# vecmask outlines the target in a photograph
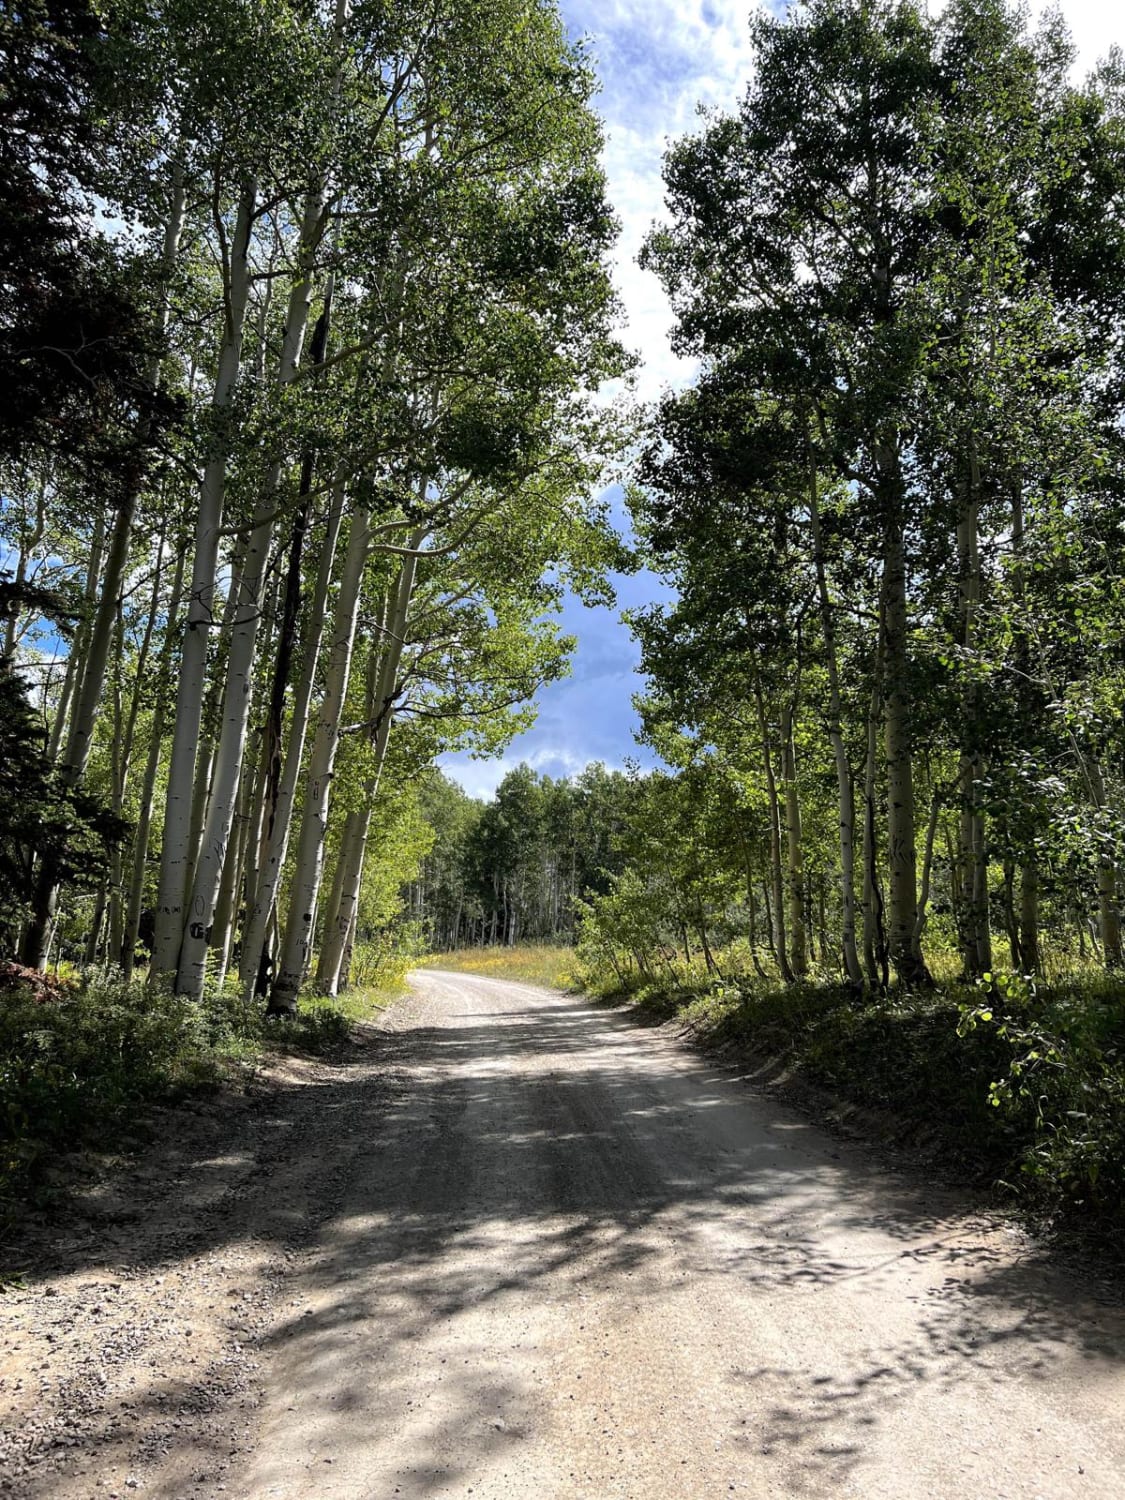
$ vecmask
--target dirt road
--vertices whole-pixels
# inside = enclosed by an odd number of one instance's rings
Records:
[[[143,1204],[139,1222],[77,1239],[56,1267],[0,1307],[18,1316],[0,1367],[0,1395],[11,1395],[15,1359],[40,1348],[88,1420],[45,1419],[30,1456],[15,1443],[8,1492],[31,1496],[218,1496],[239,1500],[423,1500],[472,1495],[478,1500],[689,1500],[728,1496],[1118,1499],[1125,1493],[1125,1319],[1109,1298],[1045,1267],[1015,1230],[959,1214],[946,1191],[909,1185],[666,1034],[640,1028],[626,1015],[525,986],[431,971],[352,1062],[309,1067],[212,1128],[216,1143],[179,1156],[180,1176],[120,1186]],[[134,1341],[83,1383],[74,1361],[110,1300]],[[166,1312],[146,1323],[141,1311],[164,1296]],[[58,1407],[57,1379],[38,1397]]]

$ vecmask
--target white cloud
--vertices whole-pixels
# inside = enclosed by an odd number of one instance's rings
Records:
[[[669,142],[697,127],[697,106],[725,108],[734,104],[749,75],[748,21],[759,0],[586,0],[563,0],[563,11],[572,32],[588,34],[604,88],[597,104],[606,126],[605,166],[610,196],[623,226],[614,261],[615,281],[625,310],[624,338],[643,360],[637,378],[638,395],[649,400],[667,385],[681,387],[694,377],[697,362],[677,357],[670,348],[671,310],[656,278],[635,264],[645,236],[663,211],[662,159]]]
[[[503,778],[523,763],[538,773],[556,780],[578,776],[590,761],[591,757],[580,755],[561,745],[544,744],[520,754],[509,754],[486,761],[473,760],[464,755],[452,754],[439,759],[439,768],[473,797],[490,799]],[[621,769],[620,762],[607,762],[613,769]]]

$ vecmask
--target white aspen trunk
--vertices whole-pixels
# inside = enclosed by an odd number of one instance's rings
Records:
[[[841,943],[846,978],[852,986],[862,988],[863,972],[858,955],[855,886],[855,818],[854,783],[842,732],[843,716],[839,679],[834,612],[829,593],[820,517],[818,483],[815,460],[810,457],[809,510],[822,633],[824,638],[829,695],[829,717],[828,736],[833,752],[838,789],[841,874]]]
[[[204,724],[201,734],[196,766],[191,813],[188,860],[185,875],[185,888],[190,889],[199,852],[205,822],[207,803],[214,764],[216,745],[214,737]]]
[[[112,810],[119,819],[123,810],[129,751],[122,696],[124,641],[124,625],[123,610],[118,606],[112,685],[112,729],[111,764]],[[120,949],[120,891],[122,876],[122,859],[120,843],[116,843],[111,853],[108,877],[101,890],[106,894],[109,912],[105,960],[110,961]],[[91,936],[95,957],[97,948],[96,931]]]
[[[193,1000],[202,997],[210,928],[213,922],[230,832],[248,725],[254,656],[262,607],[262,590],[273,534],[273,512],[283,467],[280,457],[271,464],[263,490],[264,515],[251,534],[237,587],[239,595],[228,658],[223,718],[205,829],[190,899],[187,925],[182,937],[176,990]],[[313,298],[313,267],[323,227],[325,204],[324,176],[305,200],[295,278],[290,292],[277,381],[282,388],[291,383],[298,369]]]
[[[316,731],[309,762],[299,842],[279,967],[270,1002],[271,1012],[290,1012],[295,1007],[298,991],[307,971],[323,869],[323,854],[334,765],[339,743],[341,719],[348,686],[362,581],[370,545],[370,516],[366,508],[357,508],[352,518],[335,611],[324,692],[317,717]]]
[[[350,811],[347,816],[340,840],[329,901],[324,913],[323,935],[316,976],[317,988],[323,992],[326,979],[326,967],[328,935],[335,930],[347,872],[350,853],[359,834],[359,823],[369,815],[365,804],[364,808]]]
[[[115,775],[115,810],[120,814],[125,802],[132,765],[132,754],[138,715],[159,606],[165,566],[166,524],[159,534],[152,594],[144,632],[137,658],[134,690],[120,745],[119,771]],[[108,955],[113,962],[121,962],[124,928],[123,852],[119,843],[114,849],[111,859],[110,910]],[[120,694],[120,662],[114,693]]]
[[[787,983],[792,983],[794,978],[789,962],[787,946],[784,906],[784,884],[781,845],[780,809],[772,757],[772,749],[760,685],[755,682],[755,693],[768,803],[770,843],[770,865],[773,900],[773,922],[775,953],[782,979]]]
[[[55,871],[48,862],[42,861],[38,869],[28,917],[20,937],[19,960],[27,966],[42,971],[46,968],[49,951],[55,928],[59,892]],[[48,746],[48,758],[55,760],[67,724],[71,717],[71,706],[80,695],[92,622],[87,617],[78,631],[69,653],[62,691]],[[96,518],[83,600],[88,607],[95,598],[101,571],[105,539],[104,518],[100,511]]]
[[[154,709],[140,799],[140,809],[134,838],[132,868],[124,925],[120,958],[125,978],[130,980],[135,964],[135,951],[138,938],[143,900],[145,870],[151,823],[153,794],[161,755],[164,723],[168,698],[168,676],[177,620],[182,595],[184,552],[178,552],[168,607],[167,630],[160,657],[158,695]]]
[[[252,798],[247,810],[245,833],[245,846],[240,876],[243,952],[247,932],[253,915],[255,895],[258,885],[266,822],[266,807],[271,771],[269,746],[263,733],[257,777]]]
[[[865,968],[870,986],[886,988],[889,978],[886,950],[882,896],[878,879],[878,847],[876,807],[878,745],[882,706],[885,603],[885,573],[878,602],[873,683],[868,707],[864,778],[863,868],[863,936]]]
[[[793,717],[792,706],[786,706],[782,722],[782,762],[785,785],[784,789],[787,868],[786,872],[789,903],[790,962],[795,978],[803,978],[808,972],[807,940],[805,914],[805,893],[801,820],[796,774]]]
[[[318,662],[335,553],[343,514],[345,486],[341,478],[334,486],[309,617],[302,668],[294,693],[289,734],[272,826],[264,830],[265,846],[254,900],[253,913],[244,936],[240,965],[240,986],[248,1002],[254,995],[267,932],[273,915],[281,876],[286,860]]]
[[[959,775],[961,801],[959,827],[962,899],[960,935],[964,975],[972,979],[992,970],[985,820],[979,804],[979,784],[986,768],[978,746],[979,689],[971,678],[962,698],[962,724]],[[957,536],[960,570],[961,644],[967,659],[974,646],[975,622],[981,598],[981,581],[978,527],[978,477],[974,461],[966,487]]]
[[[173,738],[166,799],[152,974],[176,971],[182,938],[188,865],[191,860],[193,787],[204,695],[209,632],[211,626],[229,446],[222,429],[231,412],[238,382],[244,327],[250,288],[250,241],[255,214],[257,183],[251,178],[241,189],[227,275],[225,324],[212,403],[218,434],[205,468],[196,523],[193,568],[176,701]]]
[[[77,631],[69,653],[58,705],[54,719],[48,744],[48,756],[53,761],[57,760],[71,715],[70,711],[76,690],[79,686],[84,668],[91,621],[86,618]],[[97,594],[105,542],[105,515],[99,511],[95,518],[90,555],[83,593],[83,600],[87,607],[91,606]]]
[[[392,606],[388,613],[385,647],[380,659],[375,689],[375,707],[379,722],[374,737],[374,769],[365,788],[365,805],[353,826],[350,849],[341,848],[342,871],[337,909],[322,936],[322,950],[317,976],[319,988],[326,994],[337,995],[349,937],[357,910],[373,804],[386,755],[393,719],[394,700],[417,568],[417,557],[408,556],[403,559]],[[411,548],[419,547],[426,528],[419,528],[410,542]]]
[[[210,944],[216,963],[216,988],[221,991],[228,971],[238,914],[238,895],[250,834],[251,808],[258,796],[262,773],[256,756],[245,761],[239,790],[238,809],[223,869]]]
[[[1099,913],[1098,930],[1101,941],[1103,962],[1107,969],[1120,969],[1123,965],[1121,926],[1116,861],[1112,853],[1100,854],[1098,865],[1098,879]],[[1106,806],[1107,796],[1101,764],[1092,754],[1087,760],[1088,777],[1097,807],[1100,811]]]
[[[1041,963],[1039,943],[1039,896],[1038,869],[1033,857],[1021,866],[1020,881],[1019,942],[1022,972],[1037,974]]]
[[[317,990],[333,998],[339,993],[345,978],[345,966],[349,959],[353,944],[360,890],[372,815],[373,799],[377,791],[377,779],[373,776],[367,784],[365,805],[349,817],[340,849],[337,873],[338,899],[335,912],[322,937],[322,948],[317,974]]]
[[[906,986],[929,981],[917,934],[917,862],[915,838],[915,804],[910,703],[905,553],[900,508],[897,497],[889,502],[884,561],[885,577],[885,686],[883,698],[885,746],[888,780],[888,948],[900,982]]]

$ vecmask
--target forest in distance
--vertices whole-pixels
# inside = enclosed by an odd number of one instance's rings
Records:
[[[0,1061],[15,1099],[9,1130],[65,1138],[101,1088],[107,1110],[244,1039],[327,1015],[321,998],[385,982],[422,952],[564,944],[586,988],[691,1011],[702,1028],[792,1050],[835,1087],[949,1117],[1027,1175],[1051,1207],[1125,1223],[1125,421],[1125,57],[1114,50],[1082,79],[1063,23],[1001,0],[953,0],[934,18],[918,0],[814,0],[749,16],[754,65],[736,109],[708,113],[664,157],[665,209],[640,254],[674,310],[673,349],[697,362],[696,378],[645,406],[634,401],[610,264],[618,229],[602,168],[596,66],[549,0],[176,0],[31,0],[0,18],[0,617]],[[612,603],[613,575],[643,564],[664,582],[663,601],[633,609],[640,736],[661,767],[548,779],[521,765],[481,804],[435,768],[450,751],[498,757],[534,718],[536,693],[565,674],[574,643],[555,622],[564,598]],[[624,485],[631,533],[611,526],[611,484]],[[98,1038],[108,1027],[115,1063],[96,1084]]]

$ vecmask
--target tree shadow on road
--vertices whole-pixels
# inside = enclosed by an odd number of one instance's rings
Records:
[[[402,1494],[429,1496],[488,1458],[519,1451],[527,1436],[517,1416],[531,1397],[504,1351],[472,1344],[444,1377],[443,1401],[427,1412],[410,1360],[468,1313],[535,1301],[551,1312],[620,1282],[639,1308],[666,1295],[671,1266],[692,1286],[732,1280],[745,1298],[789,1296],[796,1319],[819,1298],[828,1306],[903,1301],[902,1334],[888,1347],[863,1351],[849,1372],[798,1364],[737,1367],[727,1377],[748,1415],[730,1441],[784,1464],[792,1482],[826,1494],[846,1484],[887,1412],[921,1384],[937,1399],[967,1381],[1001,1386],[1041,1380],[1065,1366],[1094,1379],[1125,1364],[1125,1321],[995,1225],[965,1218],[956,1193],[885,1172],[859,1149],[833,1141],[768,1095],[750,1091],[736,1070],[694,1057],[669,1039],[640,1028],[622,1011],[557,1001],[483,1015],[446,1012],[441,1022],[366,1033],[349,1062],[287,1065],[287,1072],[226,1117],[199,1116],[200,1126],[116,1189],[139,1218],[73,1224],[61,1249],[28,1274],[32,1280],[127,1263],[133,1272],[195,1259],[251,1239],[289,1257],[283,1308],[259,1346],[275,1375],[340,1412],[377,1407],[382,1432],[410,1429],[416,1461]],[[367,1463],[379,1439],[336,1423],[331,1464],[359,1462],[348,1442],[367,1444]],[[167,1404],[172,1386],[156,1378],[136,1399],[154,1409]]]

